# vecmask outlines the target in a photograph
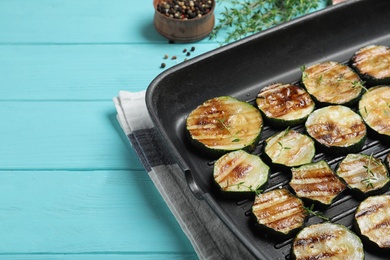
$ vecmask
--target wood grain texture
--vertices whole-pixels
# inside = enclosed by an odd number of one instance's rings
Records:
[[[149,44],[105,45],[0,45],[0,54],[3,66],[0,66],[0,86],[7,89],[1,92],[0,100],[110,100],[121,90],[138,91],[146,89],[152,80],[159,74],[171,67],[219,46],[215,43],[195,45],[191,44],[164,44],[153,43]],[[196,45],[195,51],[188,57],[182,50],[189,49]],[[160,68],[162,62],[166,64],[165,69]],[[164,59],[164,55],[168,55],[169,59]],[[175,60],[171,60],[173,56],[177,56]]]
[[[219,47],[222,38],[211,41],[207,38],[197,43],[185,44],[171,44],[154,30],[152,1],[118,0],[109,1],[101,0],[0,0],[0,226],[0,259],[137,259],[141,260],[160,259],[198,259],[193,248],[153,184],[116,122],[114,105],[112,99],[120,90],[139,91],[146,89],[150,82],[163,71],[189,59]],[[193,45],[197,48],[188,58],[182,49],[190,49]],[[217,18],[225,6],[217,4],[215,12]],[[161,63],[167,63],[164,69],[160,68]],[[165,54],[170,57],[163,60]]]
[[[174,253],[185,254],[193,254],[192,248],[174,218],[170,216],[169,210],[147,175],[144,171],[102,171],[0,171],[0,202],[0,227],[1,233],[0,256],[24,253],[38,254],[53,253],[63,254],[104,253],[124,253],[128,254],[146,252],[153,254],[170,254]]]
[[[124,134],[114,127],[114,117],[115,109],[112,101],[96,101],[92,102],[78,101],[49,101],[41,102],[37,101],[23,102],[11,101],[7,102],[3,101],[0,105],[0,116],[3,122],[0,128],[0,155],[1,160],[0,169],[21,169],[25,170],[34,169],[60,170],[65,169],[83,169],[87,170],[94,169],[128,169],[139,170],[143,168],[133,149],[128,149],[128,143],[120,137]]]

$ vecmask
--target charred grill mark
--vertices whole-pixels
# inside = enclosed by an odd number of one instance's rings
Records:
[[[372,227],[370,231],[373,230],[380,230],[385,228],[389,228],[390,226],[390,219],[388,218],[389,219],[385,219],[379,223]]]
[[[362,123],[357,123],[347,127],[342,127],[336,122],[325,122],[327,123],[313,124],[309,126],[308,129],[312,136],[316,138],[318,141],[327,145],[332,145],[343,144],[345,140],[353,138],[362,137],[366,134],[366,126]]]
[[[274,117],[279,117],[287,114],[292,111],[303,109],[312,105],[312,101],[309,95],[297,86],[293,85],[288,86],[283,88],[280,88],[278,92],[268,91],[259,95],[259,97],[265,98],[264,99],[261,105],[265,107]]]
[[[302,201],[290,193],[286,190],[282,189],[273,191],[263,194],[256,198],[252,209],[253,213],[256,217],[258,223],[266,226],[275,230],[283,233],[287,233],[292,230],[301,226],[305,218],[308,214],[306,210],[303,207]]]
[[[245,159],[244,159],[240,157],[234,157],[233,159],[227,160],[224,161],[219,172],[220,173],[216,178],[216,180],[220,183],[226,183],[226,187],[224,188],[229,188],[230,184],[235,184],[237,180],[241,179],[247,175],[253,168],[253,165],[252,165],[245,163]]]
[[[305,184],[301,184],[291,183],[291,184],[296,192],[305,194],[309,197],[311,193],[313,196],[317,196],[319,191],[322,194],[326,194],[328,195],[337,194],[345,189],[345,185],[335,177],[331,179],[323,179],[319,180],[315,183]]]
[[[380,209],[384,207],[384,205],[382,204],[375,204],[377,205],[372,205],[369,207],[365,207],[367,208],[362,209],[358,212],[355,214],[355,218],[357,219],[365,216],[368,215],[374,214],[378,212],[379,210]]]
[[[334,232],[331,232],[333,233],[322,233],[318,235],[314,236],[311,236],[303,238],[298,239],[295,241],[293,246],[296,247],[314,247],[315,244],[324,243],[322,242],[327,241],[335,239],[339,239],[340,237],[336,235],[338,233]]]
[[[294,176],[293,176],[295,180],[301,180],[313,178],[323,179],[330,178],[334,176],[333,172],[328,169],[329,168],[324,167],[322,168],[309,169],[298,171],[294,171]]]
[[[298,211],[293,214],[291,214],[280,219],[270,222],[266,223],[267,226],[272,228],[276,230],[285,230],[285,232],[287,232],[301,226],[302,223],[307,215],[308,214],[303,211]]]
[[[332,170],[326,167],[320,167],[322,168],[302,169],[296,170],[292,170],[292,178],[290,182],[290,186],[292,187],[299,197],[303,197],[319,201],[325,204],[327,204],[335,197],[339,194],[346,189],[346,185],[334,174]]]
[[[375,77],[379,79],[381,78],[385,78],[390,76],[390,70],[389,66],[390,60],[390,48],[383,46],[369,46],[364,48],[363,48],[356,52],[352,59],[353,65],[354,66],[359,69],[362,74],[367,74]]]
[[[269,201],[265,202],[266,206],[266,207],[261,209],[255,210],[256,217],[257,215],[259,219],[264,219],[274,215],[280,212],[283,212],[290,209],[302,207],[302,203],[300,201],[293,197],[289,197],[288,199],[281,201],[275,201],[275,203],[273,203]],[[255,203],[253,208],[256,208],[256,204],[257,205],[262,203]]]

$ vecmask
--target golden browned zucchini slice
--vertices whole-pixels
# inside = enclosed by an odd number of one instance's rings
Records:
[[[242,150],[230,152],[221,157],[215,162],[213,174],[214,180],[222,191],[230,193],[258,193],[264,187],[268,180],[270,168],[257,156],[246,152]]]
[[[371,88],[364,94],[359,102],[359,112],[373,134],[377,138],[384,141],[390,142],[390,86],[377,86]]]
[[[293,241],[292,252],[293,258],[297,260],[320,259],[332,259],[355,260],[360,260],[364,259],[364,252],[363,245],[358,236],[346,227],[342,225],[333,223],[326,222],[324,223],[316,224],[306,227],[299,232]]]
[[[315,144],[313,140],[308,136],[291,129],[286,129],[285,131],[279,132],[265,140],[264,151],[265,160],[269,160],[274,166],[281,167],[294,167],[302,165],[311,162],[315,154]]]
[[[334,154],[346,154],[352,152],[359,152],[364,145],[366,138],[367,130],[362,118],[349,107],[338,105],[320,108],[316,110],[311,114],[309,116],[305,124],[306,131],[317,143],[322,148],[327,152]]]
[[[390,195],[379,195],[377,196],[372,196],[365,199],[358,207],[355,213],[355,225],[359,233],[362,237],[364,243],[367,243],[367,246],[372,246],[377,249],[390,250]]]
[[[304,89],[299,86],[291,84],[276,83],[264,87],[258,94],[256,101],[258,107],[269,124],[278,127],[294,126],[305,122],[309,114],[314,110],[315,104],[311,97]]]
[[[372,156],[364,154],[348,154],[340,163],[336,171],[336,175],[343,179],[349,188],[354,191],[358,198],[363,198],[372,195],[377,194],[387,189],[390,184],[390,180],[387,168],[381,160]]]
[[[260,137],[263,125],[263,121],[260,111],[249,103],[241,101],[229,96],[221,96],[206,101],[191,112],[187,118],[186,123],[186,128],[192,142],[203,152],[209,155],[217,156],[230,151],[242,149],[252,149],[257,143]]]
[[[284,236],[293,234],[293,231],[300,229],[303,225],[308,214],[307,210],[305,209],[302,201],[286,189],[280,189],[272,190],[256,196],[254,203],[252,207],[252,212],[260,228],[262,227],[271,232],[271,234]]]
[[[350,60],[350,65],[360,76],[369,86],[382,85],[390,84],[390,48],[386,46],[380,45],[371,45],[364,47],[357,50]]]
[[[307,91],[319,105],[323,106],[326,105],[344,105],[348,106],[357,102],[363,92],[364,88],[363,83],[358,75],[349,67],[338,62],[328,61],[329,62],[318,63],[303,69],[302,76],[302,82]]]
[[[313,202],[318,203],[321,205],[330,205],[335,198],[342,192],[346,189],[346,185],[336,176],[326,161],[322,160],[321,161],[304,165],[296,168],[291,168],[292,174],[292,178],[290,182],[290,186],[292,187],[298,197],[307,199]]]

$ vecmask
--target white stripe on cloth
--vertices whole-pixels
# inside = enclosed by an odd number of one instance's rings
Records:
[[[192,194],[187,184],[183,173],[178,165],[174,163],[171,157],[165,150],[158,138],[158,133],[152,129],[154,127],[148,114],[144,98],[145,91],[133,93],[124,91],[121,91],[118,97],[114,98],[114,102],[117,110],[117,118],[123,130],[128,137],[129,141],[136,151],[149,175],[154,184],[193,246],[195,251],[200,259],[253,259],[253,257],[248,251],[214,213],[205,201],[199,200]],[[153,149],[148,149],[147,145],[155,148]],[[161,158],[156,158],[156,156],[161,156]]]

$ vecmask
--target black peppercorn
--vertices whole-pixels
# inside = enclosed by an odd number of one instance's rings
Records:
[[[210,12],[212,5],[214,0],[184,0],[180,1],[174,0],[166,0],[158,4],[156,10],[161,13],[169,17],[176,19],[190,19],[203,16]]]

